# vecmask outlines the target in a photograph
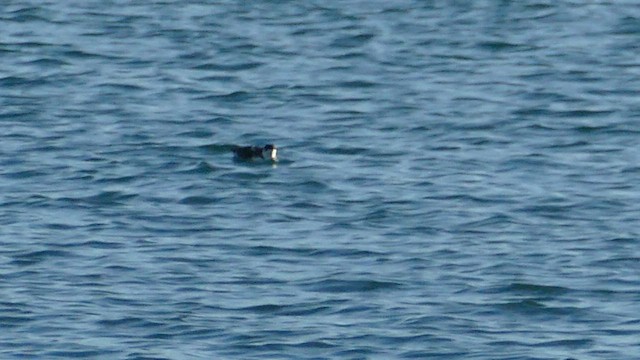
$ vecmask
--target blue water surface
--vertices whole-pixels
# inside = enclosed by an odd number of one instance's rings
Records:
[[[640,56],[640,7],[635,1],[213,1],[57,1],[11,0],[0,3],[0,358],[5,359],[587,359],[640,359]],[[259,145],[278,144],[280,163],[235,162],[229,149],[235,144]]]

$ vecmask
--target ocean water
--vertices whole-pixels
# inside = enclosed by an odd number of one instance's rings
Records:
[[[0,6],[0,359],[639,359],[640,355],[640,8],[636,1],[445,1],[123,1],[58,1],[8,0]],[[232,161],[232,144],[280,146],[278,164]]]

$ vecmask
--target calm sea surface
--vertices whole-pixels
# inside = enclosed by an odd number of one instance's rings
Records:
[[[133,1],[11,0],[0,3],[0,359],[640,359],[640,5],[635,1],[435,1]],[[233,162],[231,145],[278,144],[281,161],[276,164]]]

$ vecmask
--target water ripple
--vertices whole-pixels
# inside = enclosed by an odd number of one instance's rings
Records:
[[[382,2],[176,2],[38,2],[22,0],[0,5],[0,93],[0,191],[0,325],[0,347],[4,358],[250,359],[393,358],[554,359],[638,359],[638,219],[640,211],[638,128],[640,76],[637,49],[639,8],[607,2]],[[235,162],[231,150],[234,145],[270,144],[278,145],[280,162]]]

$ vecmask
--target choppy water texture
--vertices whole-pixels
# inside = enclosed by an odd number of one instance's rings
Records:
[[[21,1],[2,1],[0,15],[0,357],[4,359],[109,358],[132,359],[640,359],[640,123],[640,5],[631,1],[118,1]],[[233,162],[231,144],[268,144],[280,145],[278,165]]]

